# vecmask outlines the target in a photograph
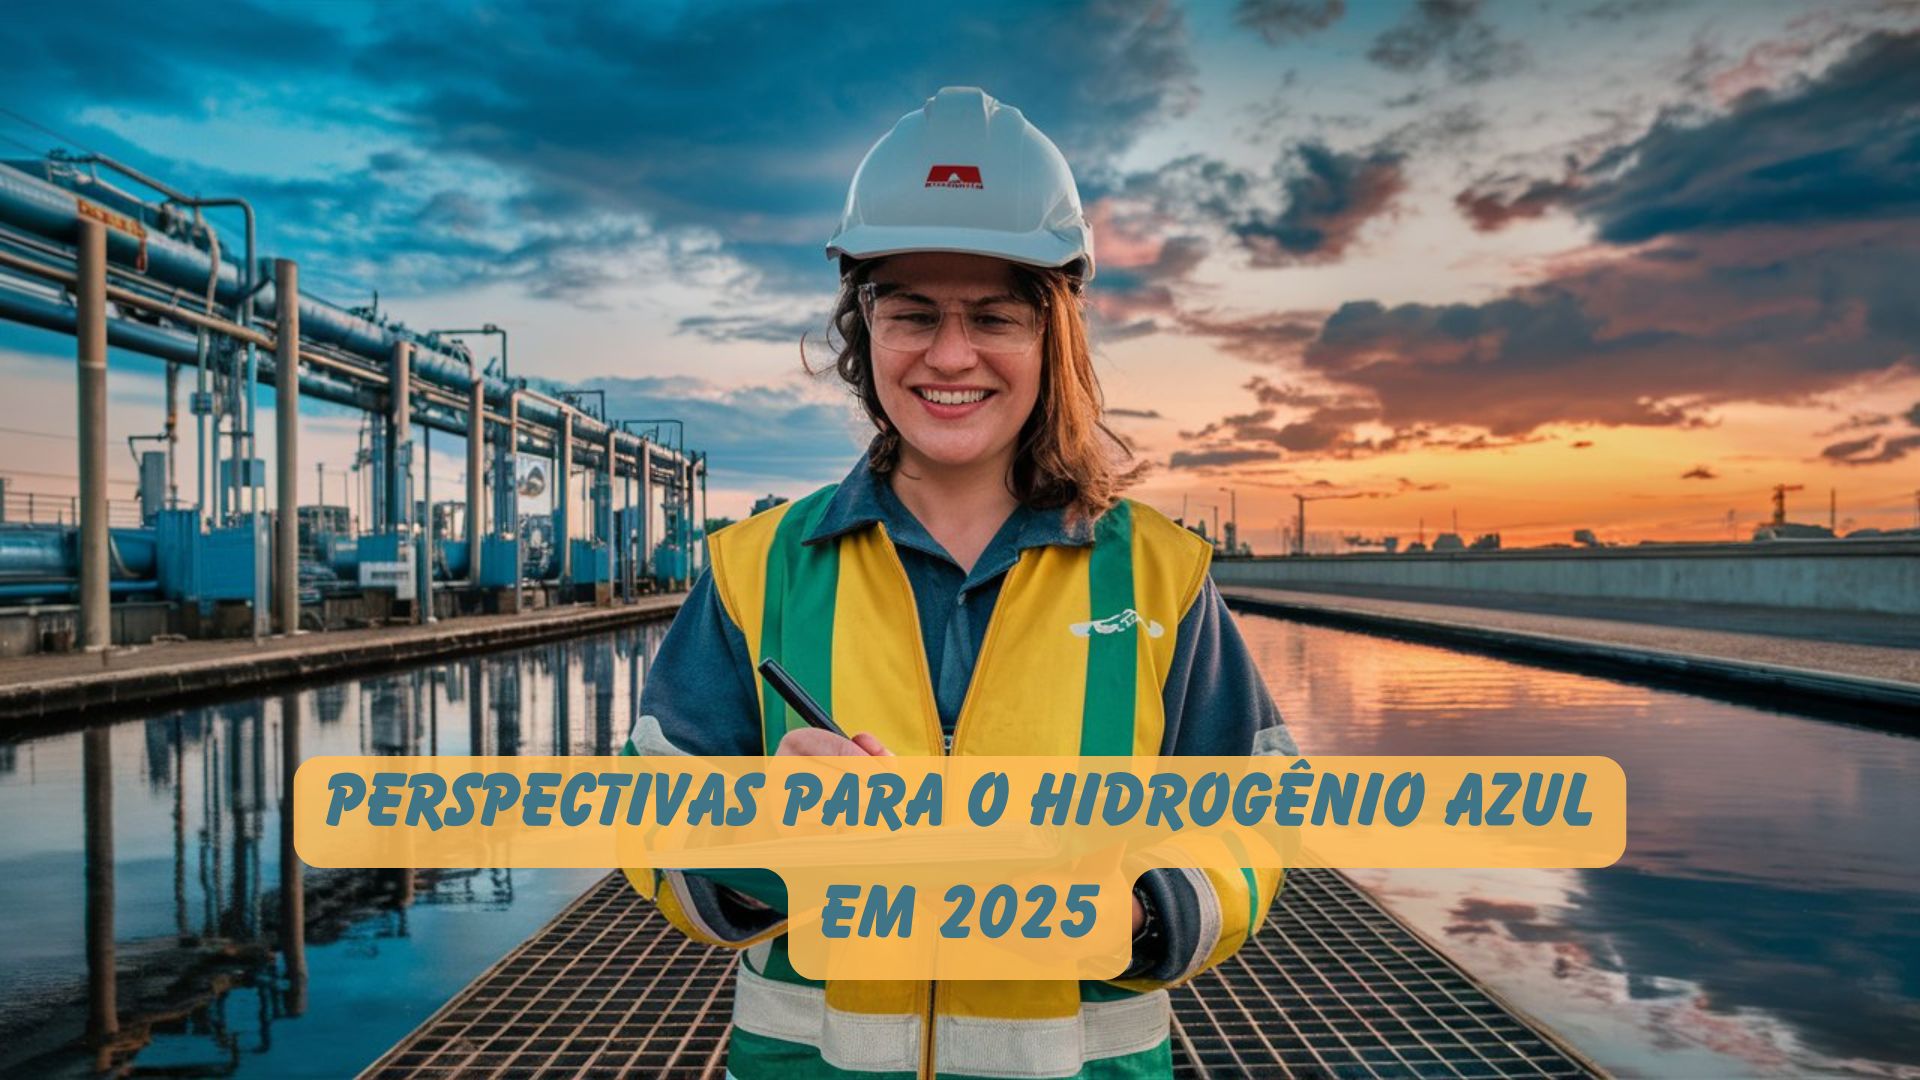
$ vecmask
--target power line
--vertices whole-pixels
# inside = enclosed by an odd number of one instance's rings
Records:
[[[0,433],[66,440],[71,441],[77,439],[77,435],[62,433],[56,433],[37,431],[28,429],[0,426]]]
[[[12,144],[37,157],[42,156],[43,150],[28,143],[23,140],[1,133],[0,139]]]
[[[0,105],[0,112],[49,136],[91,154],[98,154],[96,150],[85,144],[13,110]]]
[[[38,471],[8,467],[0,470],[0,475],[11,476],[30,476],[40,478],[77,481],[77,477],[71,473],[61,473]],[[138,486],[138,479],[124,479],[109,476],[106,482],[111,483]]]

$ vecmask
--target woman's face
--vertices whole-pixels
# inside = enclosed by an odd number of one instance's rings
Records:
[[[902,439],[902,453],[936,466],[963,467],[1012,456],[1020,431],[1037,403],[1041,383],[1043,314],[1015,296],[1010,264],[990,257],[949,253],[913,253],[889,257],[872,274],[874,302],[867,305],[875,386],[880,403]]]

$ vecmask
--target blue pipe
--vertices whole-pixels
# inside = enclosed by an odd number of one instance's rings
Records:
[[[121,318],[108,318],[108,344],[187,366],[196,366],[199,359],[194,335]],[[72,335],[76,328],[76,311],[71,305],[0,280],[0,318]],[[379,406],[379,398],[372,389],[355,386],[327,371],[302,370],[300,379],[302,395],[371,411]],[[272,358],[263,356],[261,367],[269,375],[275,370]]]
[[[70,528],[36,526],[0,528],[0,579],[25,578],[38,579],[71,577],[74,572],[71,557]]]
[[[25,524],[0,526],[0,581],[16,582],[75,578],[78,573],[74,526]],[[114,528],[109,530],[109,559],[113,578],[117,580],[143,580],[155,577],[157,562],[157,542],[155,531],[149,528]]]
[[[80,170],[43,160],[0,163],[0,222],[64,244],[72,241],[79,218],[74,196],[80,196],[140,222],[145,232],[143,239],[121,229],[108,229],[108,257],[115,264],[134,267],[144,255],[146,277],[198,294],[205,289],[210,269],[210,253],[167,232],[177,215],[138,200]],[[413,344],[415,376],[444,389],[465,395],[475,378],[467,359],[400,325],[377,322],[305,294],[300,301],[302,338],[336,347],[367,361],[371,370],[384,372],[395,347],[403,341]],[[563,408],[553,402],[522,396],[521,421],[558,434]],[[241,302],[244,293],[239,266],[222,259],[215,291],[218,302],[230,306]],[[576,410],[573,429],[592,460],[592,448],[605,446],[608,425]],[[258,323],[270,322],[276,311],[268,257],[255,279],[267,282],[255,293],[254,308]],[[490,407],[504,408],[517,383],[481,374],[483,394]],[[622,431],[615,436],[624,456],[637,455],[642,440]],[[656,455],[670,463],[684,460],[684,452],[651,446],[648,465]]]
[[[229,308],[250,305],[264,322],[276,314],[268,259],[259,257],[253,274],[225,258],[218,260],[184,236],[188,220],[171,206],[148,203],[97,178],[91,171],[48,159],[0,164],[0,224],[60,244],[71,244],[78,230],[80,198],[124,219],[108,229],[108,259],[155,284],[200,294],[212,273],[216,300]],[[303,295],[300,306],[304,338],[350,354],[365,364],[368,380],[316,372],[301,375],[303,394],[377,413],[386,394],[372,381],[384,374],[396,348],[404,342],[413,348],[413,374],[424,383],[464,397],[479,380],[483,398],[495,411],[505,411],[525,382],[491,378],[470,364],[464,350],[446,349],[435,339]],[[546,430],[545,447],[525,431],[513,450],[546,452],[570,419],[582,464],[606,466],[608,440],[649,475],[677,474],[691,462],[684,447],[663,448],[553,400],[521,392],[518,413],[526,428]],[[110,343],[198,367],[200,360],[193,335],[115,317],[109,320]],[[0,316],[71,333],[75,322],[73,309],[58,300],[0,281]],[[467,431],[465,411],[423,402],[412,410],[420,421],[455,432]],[[269,283],[260,289],[247,288],[249,278]]]
[[[78,582],[0,582],[0,600],[69,600],[78,594]],[[152,580],[117,580],[110,583],[111,596],[117,597],[159,592],[159,582]]]

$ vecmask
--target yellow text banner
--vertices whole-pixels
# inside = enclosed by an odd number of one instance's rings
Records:
[[[1197,757],[707,758],[675,757],[319,757],[303,762],[295,778],[295,845],[302,860],[319,867],[597,867],[771,870],[786,884],[792,960],[801,975],[831,978],[1113,978],[1128,961],[1132,883],[1147,869],[1190,867],[1253,880],[1245,871],[1314,867],[1603,867],[1619,859],[1626,839],[1626,779],[1618,763],[1603,757]]]

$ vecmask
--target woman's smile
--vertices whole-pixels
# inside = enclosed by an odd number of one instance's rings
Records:
[[[976,411],[994,394],[994,390],[982,387],[962,387],[939,385],[923,385],[912,388],[925,408],[934,416],[943,419],[958,419],[969,415]]]

